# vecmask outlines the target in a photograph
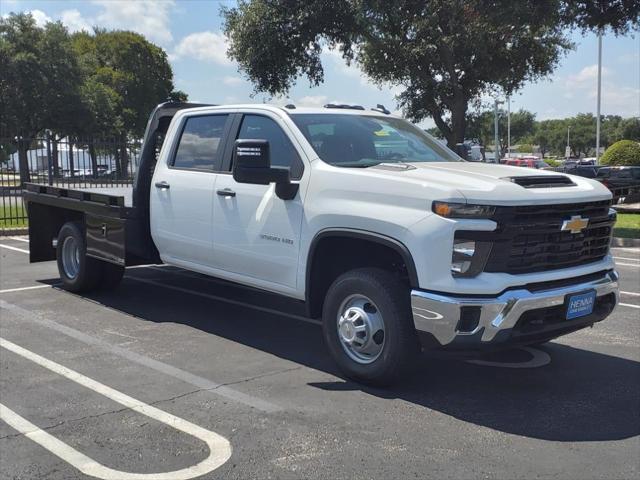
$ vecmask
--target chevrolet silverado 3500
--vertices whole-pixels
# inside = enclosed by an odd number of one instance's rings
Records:
[[[466,162],[416,126],[381,109],[370,111],[339,106],[318,109],[282,108],[266,105],[209,106],[169,103],[158,106],[149,120],[133,189],[70,189],[28,183],[24,195],[29,214],[30,261],[57,260],[61,281],[69,291],[116,287],[126,266],[161,262],[303,301],[310,318],[321,318],[328,352],[347,376],[369,384],[388,384],[415,361],[420,350],[444,350],[464,353],[538,343],[590,326],[608,317],[618,302],[618,277],[608,248],[616,213],[610,209],[611,193],[598,182],[581,177],[523,168]]]

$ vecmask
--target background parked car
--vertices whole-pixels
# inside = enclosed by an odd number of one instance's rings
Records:
[[[598,174],[598,171],[603,167],[584,165],[577,165],[570,168],[565,168],[558,170],[569,174],[581,176],[587,178],[596,178]]]
[[[508,165],[539,169],[544,168],[549,168],[550,166],[545,162],[537,157],[530,157],[519,157],[506,159],[505,164]]]
[[[620,199],[627,203],[632,203],[640,201],[640,166],[617,166],[613,167],[603,167],[598,170],[596,179],[605,185],[612,191],[614,198],[614,203],[618,203]]]

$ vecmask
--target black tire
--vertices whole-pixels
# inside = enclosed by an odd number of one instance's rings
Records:
[[[327,292],[323,308],[323,330],[325,341],[331,355],[343,373],[349,378],[362,383],[374,386],[387,386],[397,381],[409,372],[415,364],[419,348],[417,336],[411,318],[410,299],[408,287],[388,272],[378,268],[363,268],[347,272],[336,279]],[[378,357],[370,363],[362,364],[355,360],[347,353],[339,336],[338,327],[339,310],[345,301],[356,295],[366,296],[377,308],[384,321],[384,341]]]
[[[99,288],[106,290],[112,290],[118,287],[122,279],[125,269],[123,266],[121,266],[106,262],[101,262],[103,266],[102,276],[99,283]]]
[[[76,222],[66,222],[59,231],[57,247],[57,263],[60,277],[65,289],[74,292],[85,292],[95,289],[100,281],[103,269],[102,264],[99,260],[86,256],[86,244],[84,232],[80,223]],[[76,243],[78,251],[77,262],[77,268],[67,267],[65,270],[65,263],[63,251],[67,239]],[[71,275],[67,272],[72,270],[75,271],[75,275]]]

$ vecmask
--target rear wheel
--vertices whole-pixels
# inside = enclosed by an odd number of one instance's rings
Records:
[[[377,268],[364,268],[350,271],[338,277],[328,290],[323,307],[323,330],[326,343],[332,356],[345,375],[359,382],[379,386],[389,385],[408,372],[414,362],[418,352],[418,343],[411,317],[409,298],[406,287],[390,273]]]
[[[61,228],[58,236],[57,251],[57,262],[59,273],[65,289],[75,292],[81,292],[94,289],[98,284],[101,278],[102,270],[102,261],[86,256],[86,245],[84,233],[80,224],[76,222],[67,222]]]

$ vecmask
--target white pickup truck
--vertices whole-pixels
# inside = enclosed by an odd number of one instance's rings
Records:
[[[618,279],[609,247],[615,217],[608,189],[594,180],[552,172],[464,161],[416,126],[383,110],[335,105],[314,109],[261,105],[205,106],[163,103],[151,115],[133,189],[68,189],[28,183],[24,194],[29,216],[31,262],[57,259],[61,278],[66,288],[73,291],[116,287],[126,266],[161,262],[303,301],[309,316],[322,319],[325,341],[332,356],[346,376],[370,384],[389,384],[416,361],[420,350],[445,350],[466,353],[543,342],[604,320],[618,302]]]

